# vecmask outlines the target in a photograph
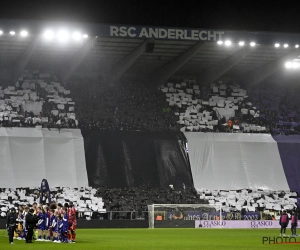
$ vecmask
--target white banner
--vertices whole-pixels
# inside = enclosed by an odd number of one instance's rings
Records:
[[[283,168],[278,149],[277,144],[270,134],[254,134],[236,133],[232,134],[226,133],[212,133],[184,132],[188,141],[189,155],[194,184],[197,189],[205,188],[212,190],[234,190],[246,188],[252,189],[289,190],[289,188]]]
[[[0,128],[0,157],[1,161],[0,166],[0,188],[30,187],[39,186],[40,179],[47,179],[52,187],[87,187],[88,183],[85,160],[84,147],[84,143],[83,138],[79,129],[62,129],[59,131],[52,128],[50,132],[48,129],[22,128]]]

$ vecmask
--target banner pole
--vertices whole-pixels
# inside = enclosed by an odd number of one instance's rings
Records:
[[[220,224],[220,228],[222,228],[222,205],[220,205],[220,222],[219,220]]]

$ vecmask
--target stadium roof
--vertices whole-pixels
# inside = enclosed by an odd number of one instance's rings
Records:
[[[53,69],[60,72],[66,81],[75,71],[100,72],[111,82],[118,80],[123,74],[144,76],[152,79],[157,82],[166,80],[174,75],[199,77],[208,83],[223,77],[230,78],[236,78],[254,84],[264,79],[284,67],[285,62],[293,60],[297,61],[300,51],[295,46],[300,39],[300,34],[287,34],[258,32],[224,31],[217,31],[201,29],[193,29],[112,25],[101,25],[73,24],[64,30],[69,33],[70,37],[65,37],[65,40],[54,36],[60,31],[57,23],[48,24],[44,23],[28,22],[22,25],[16,21],[7,21],[0,25],[0,30],[4,31],[0,38],[0,67],[6,72],[1,74],[7,76],[9,71],[13,71],[13,80],[27,67],[41,69]],[[52,40],[43,38],[45,29],[54,27]],[[72,31],[81,30],[80,37],[75,41],[72,37]],[[28,31],[28,35],[24,37],[20,36],[21,27]],[[166,31],[167,36],[163,37],[159,35],[159,29]],[[231,41],[230,47],[225,45],[225,41]],[[239,41],[245,41],[244,47],[239,45]],[[281,47],[275,48],[274,43],[280,43]],[[86,39],[81,37],[85,33],[89,35]],[[118,33],[113,33],[112,28],[118,29]],[[126,31],[125,33],[120,32],[123,26]],[[15,31],[16,35],[11,35],[9,31]],[[250,42],[256,42],[255,46],[250,46]],[[282,45],[288,43],[288,48]],[[217,42],[223,41],[222,46]],[[260,78],[255,77],[259,72]],[[196,34],[193,39],[192,33]],[[148,32],[142,34],[143,30]]]

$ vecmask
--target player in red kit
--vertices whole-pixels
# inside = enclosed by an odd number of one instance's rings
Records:
[[[73,202],[69,202],[68,214],[69,222],[69,229],[68,237],[70,242],[70,239],[72,243],[75,243],[76,237],[76,227],[77,223],[76,216],[76,210],[74,206],[73,207]],[[71,236],[70,234],[71,231]]]

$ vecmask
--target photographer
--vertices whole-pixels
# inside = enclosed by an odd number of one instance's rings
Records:
[[[17,214],[16,213],[15,208],[11,208],[11,212],[7,215],[7,224],[6,224],[8,231],[9,238],[9,242],[10,244],[14,244],[13,241],[13,236],[16,229],[17,218]]]
[[[39,220],[39,217],[38,217],[32,213],[34,213],[34,209],[31,208],[27,214],[25,218],[26,222],[26,228],[28,231],[26,238],[26,243],[32,243],[33,231],[34,227],[35,227]]]

